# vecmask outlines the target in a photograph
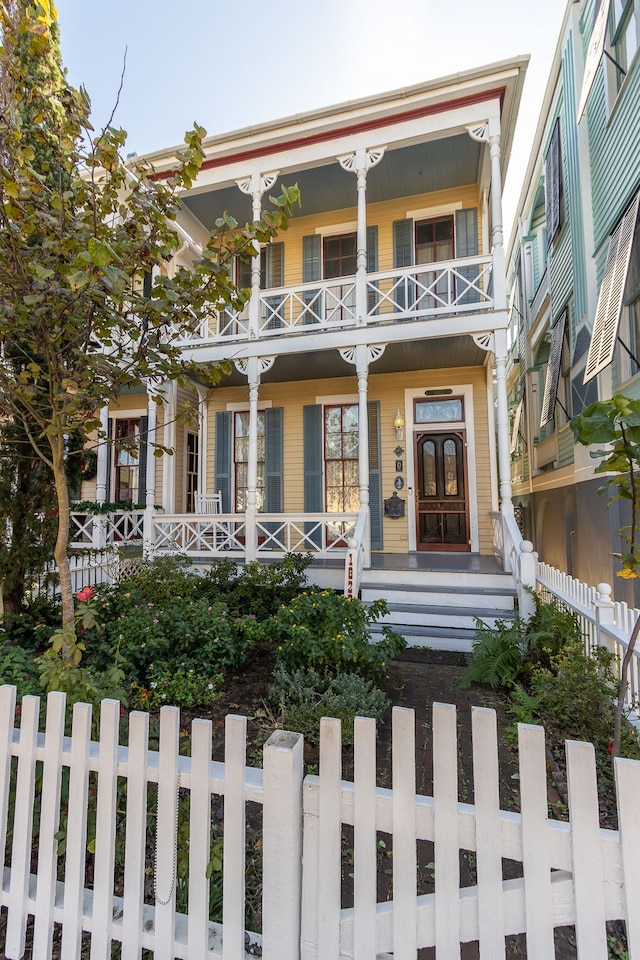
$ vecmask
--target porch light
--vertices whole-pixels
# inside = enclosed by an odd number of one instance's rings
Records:
[[[405,419],[399,408],[393,422],[394,428],[395,426],[397,440],[399,441],[403,440],[404,436]]]

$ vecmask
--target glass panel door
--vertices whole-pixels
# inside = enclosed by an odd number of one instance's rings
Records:
[[[416,436],[416,510],[417,550],[449,550],[466,551],[470,550],[468,510],[466,491],[464,436],[462,432],[420,434]]]

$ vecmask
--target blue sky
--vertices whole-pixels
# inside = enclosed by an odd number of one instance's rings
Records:
[[[63,57],[73,85],[85,85],[92,99],[94,126],[104,125],[115,106],[126,51],[126,71],[114,122],[128,131],[127,152],[147,152],[177,144],[195,120],[213,134],[400,87],[526,53],[531,56],[510,172],[505,188],[505,224],[510,227],[564,10],[564,0],[537,0],[536,5],[516,0],[394,0],[285,0],[230,2],[226,0],[113,0],[57,0]]]

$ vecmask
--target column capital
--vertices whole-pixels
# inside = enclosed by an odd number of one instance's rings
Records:
[[[279,170],[265,174],[253,174],[246,178],[237,180],[236,182],[238,187],[244,194],[252,196],[258,195],[262,196],[265,192],[273,187],[279,175]]]
[[[370,148],[362,151],[359,150],[351,154],[343,155],[336,157],[340,165],[346,172],[366,173],[380,162],[386,150],[386,145],[374,148]]]
[[[472,139],[478,142],[489,142],[489,122],[486,121],[479,124],[471,125],[466,128],[469,135]]]
[[[484,333],[473,335],[474,344],[478,347],[486,352],[495,353],[495,340],[493,332],[486,332]]]
[[[275,356],[267,356],[269,357],[251,358],[252,359],[256,359],[257,363],[256,364],[257,367],[256,374],[259,380],[261,375],[271,369],[275,361]],[[246,358],[238,359],[233,361],[236,368],[241,374],[251,376],[252,371],[250,369],[250,359]]]
[[[366,345],[366,360],[367,366],[381,357],[386,349],[386,345]],[[339,348],[340,355],[345,362],[351,365],[357,366],[359,358],[358,355],[358,347]]]

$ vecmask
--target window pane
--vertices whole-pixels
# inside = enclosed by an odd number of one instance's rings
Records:
[[[327,461],[326,468],[326,479],[328,487],[342,486],[343,474],[342,460],[335,460],[333,461]]]
[[[462,421],[463,417],[462,398],[446,399],[423,401],[416,402],[415,407],[415,422],[420,423],[447,422],[455,421],[454,422]]]
[[[327,434],[325,441],[325,456],[327,460],[340,460],[342,456],[342,438],[341,434]]]
[[[423,465],[424,487],[423,495],[426,497],[435,497],[437,492],[436,483],[435,445],[432,441],[428,441],[423,446]]]
[[[339,433],[341,430],[341,407],[325,407],[325,431],[328,433]]]
[[[459,496],[458,488],[457,465],[456,445],[453,440],[449,439],[444,442],[444,465],[445,487],[445,492],[447,496]]]
[[[346,431],[353,430],[357,431],[358,425],[358,405],[352,405],[343,407],[343,429]]]
[[[345,458],[356,458],[357,460],[359,446],[357,433],[349,433],[344,435],[343,442],[343,454]]]
[[[235,446],[235,463],[248,461],[249,442],[248,438],[236,437]]]

